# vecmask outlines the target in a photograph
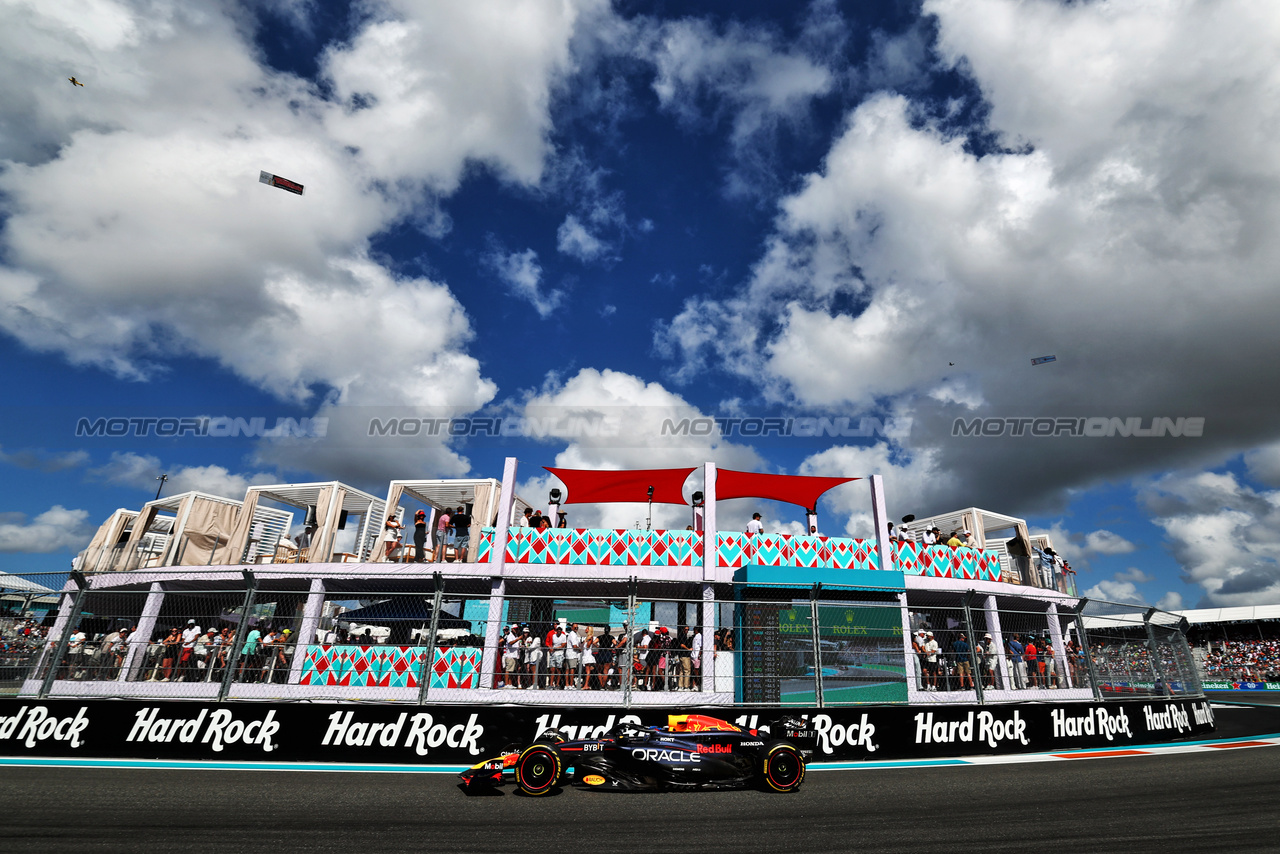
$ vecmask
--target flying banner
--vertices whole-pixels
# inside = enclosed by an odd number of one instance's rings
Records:
[[[277,187],[298,195],[303,195],[305,186],[290,180],[261,170],[259,179],[260,183],[266,184]]]

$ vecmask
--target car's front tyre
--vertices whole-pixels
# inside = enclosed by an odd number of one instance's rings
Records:
[[[544,744],[534,744],[524,750],[517,761],[515,771],[516,781],[521,791],[528,795],[535,796],[547,794],[556,786],[564,772],[563,759],[558,749],[552,745]]]
[[[778,792],[792,792],[798,789],[804,780],[805,772],[805,761],[799,750],[792,744],[780,741],[769,744],[764,748],[760,762],[759,772],[762,783],[767,790]]]

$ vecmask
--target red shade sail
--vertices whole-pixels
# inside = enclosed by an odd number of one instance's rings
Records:
[[[648,488],[653,486],[653,503],[688,505],[682,494],[682,485],[695,468],[613,471],[583,470],[543,467],[563,482],[568,491],[564,504],[637,502],[644,503],[648,501]]]
[[[776,500],[798,505],[806,509],[813,509],[821,495],[836,486],[860,479],[852,478],[781,475],[743,472],[725,469],[717,469],[716,488],[716,501],[748,497]]]

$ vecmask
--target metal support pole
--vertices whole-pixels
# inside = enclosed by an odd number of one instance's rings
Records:
[[[924,681],[924,675],[912,645],[912,629],[906,592],[902,591],[897,594],[899,604],[904,654],[904,666],[907,677],[907,682],[909,702],[913,694],[923,691]]]
[[[1008,690],[1012,689],[1012,682],[1009,670],[1009,664],[997,602],[995,595],[987,595],[984,604],[985,615],[987,630],[993,637],[993,643],[997,651],[993,668],[993,689]]]
[[[251,571],[242,570],[246,583],[246,594],[240,621],[233,638],[232,647],[223,676],[218,698],[219,702],[225,701],[230,691],[241,656],[242,649],[256,598],[256,579]]]
[[[1062,637],[1061,626],[1056,603],[1050,602],[1047,606],[1046,613],[1048,634],[1054,654],[1046,664],[1046,683],[1048,679],[1048,665],[1052,665],[1056,675],[1061,676],[1065,675],[1069,677],[1069,669],[1066,665],[1065,652],[1065,644]]]
[[[635,623],[637,608],[637,577],[631,576],[628,583],[628,597],[627,612],[629,622],[626,627],[627,633],[624,658],[622,672],[623,704],[624,708],[630,708],[632,697],[632,674],[634,658],[634,640],[636,628]]]
[[[120,681],[141,681],[147,661],[147,653],[163,603],[165,593],[161,582],[152,582],[140,617],[135,629],[129,636],[125,661],[121,668]]]
[[[323,578],[312,578],[302,620],[296,641],[287,684],[295,685],[299,684],[307,654],[308,647],[316,643],[317,639],[316,634],[322,617],[325,595],[325,587]]]
[[[74,570],[71,574],[71,579],[77,586],[70,613],[60,634],[53,660],[49,663],[39,694],[40,699],[47,699],[56,678],[58,668],[66,652],[71,635],[75,632],[80,620],[82,603],[89,584],[82,574]],[[69,672],[67,677],[74,678],[74,672]],[[74,671],[74,665],[70,668]]]
[[[715,647],[714,643],[716,620],[716,608],[714,587],[710,584],[702,584],[701,632],[702,638],[701,659],[698,663],[698,670],[701,680],[698,684],[698,689],[703,692],[716,690],[715,673]]]
[[[1147,637],[1148,659],[1148,664],[1153,680],[1153,688],[1157,683],[1163,687],[1162,694],[1168,694],[1168,685],[1158,664],[1158,644],[1153,631],[1150,620],[1157,609],[1152,607],[1145,612],[1143,619]]]
[[[888,532],[888,519],[884,494],[883,479],[881,475],[871,475],[868,480],[871,494],[872,509],[876,538],[877,569],[890,570],[896,568],[893,547],[889,541]]]
[[[811,637],[814,665],[815,705],[820,708],[824,705],[823,694],[822,669],[818,602],[821,584],[816,582],[811,588]]]
[[[1074,610],[1076,617],[1077,632],[1082,644],[1086,666],[1095,700],[1102,701],[1102,697],[1100,684],[1087,632],[1083,618],[1083,612],[1089,600],[1084,598],[1079,600],[1077,606]]]
[[[484,646],[482,650],[481,677],[480,687],[485,690],[493,689],[496,674],[500,665],[501,648],[500,650],[502,613],[505,602],[505,581],[499,577],[492,577],[487,617]]]
[[[963,611],[966,628],[969,639],[969,653],[971,669],[970,678],[975,688],[978,705],[984,704],[983,681],[978,666],[978,657],[976,653],[978,641],[973,624],[971,609],[971,600],[976,594],[976,590],[968,590],[963,599]]]
[[[434,589],[432,614],[430,623],[429,636],[421,661],[421,668],[419,680],[420,686],[418,704],[423,706],[427,699],[431,677],[433,670],[440,611],[442,606],[444,589],[442,573],[433,571],[433,581]]]

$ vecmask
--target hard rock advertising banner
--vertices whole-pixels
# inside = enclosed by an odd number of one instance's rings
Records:
[[[601,738],[622,722],[663,726],[669,714],[703,713],[751,729],[766,729],[782,715],[806,717],[818,734],[812,762],[916,758],[1118,747],[1163,742],[1211,733],[1215,727],[1209,702],[1199,699],[986,706],[907,707],[640,709],[441,705],[435,706],[165,702],[0,699],[0,756],[385,764],[470,765],[513,744],[525,745],[546,729],[558,728],[567,739]]]

